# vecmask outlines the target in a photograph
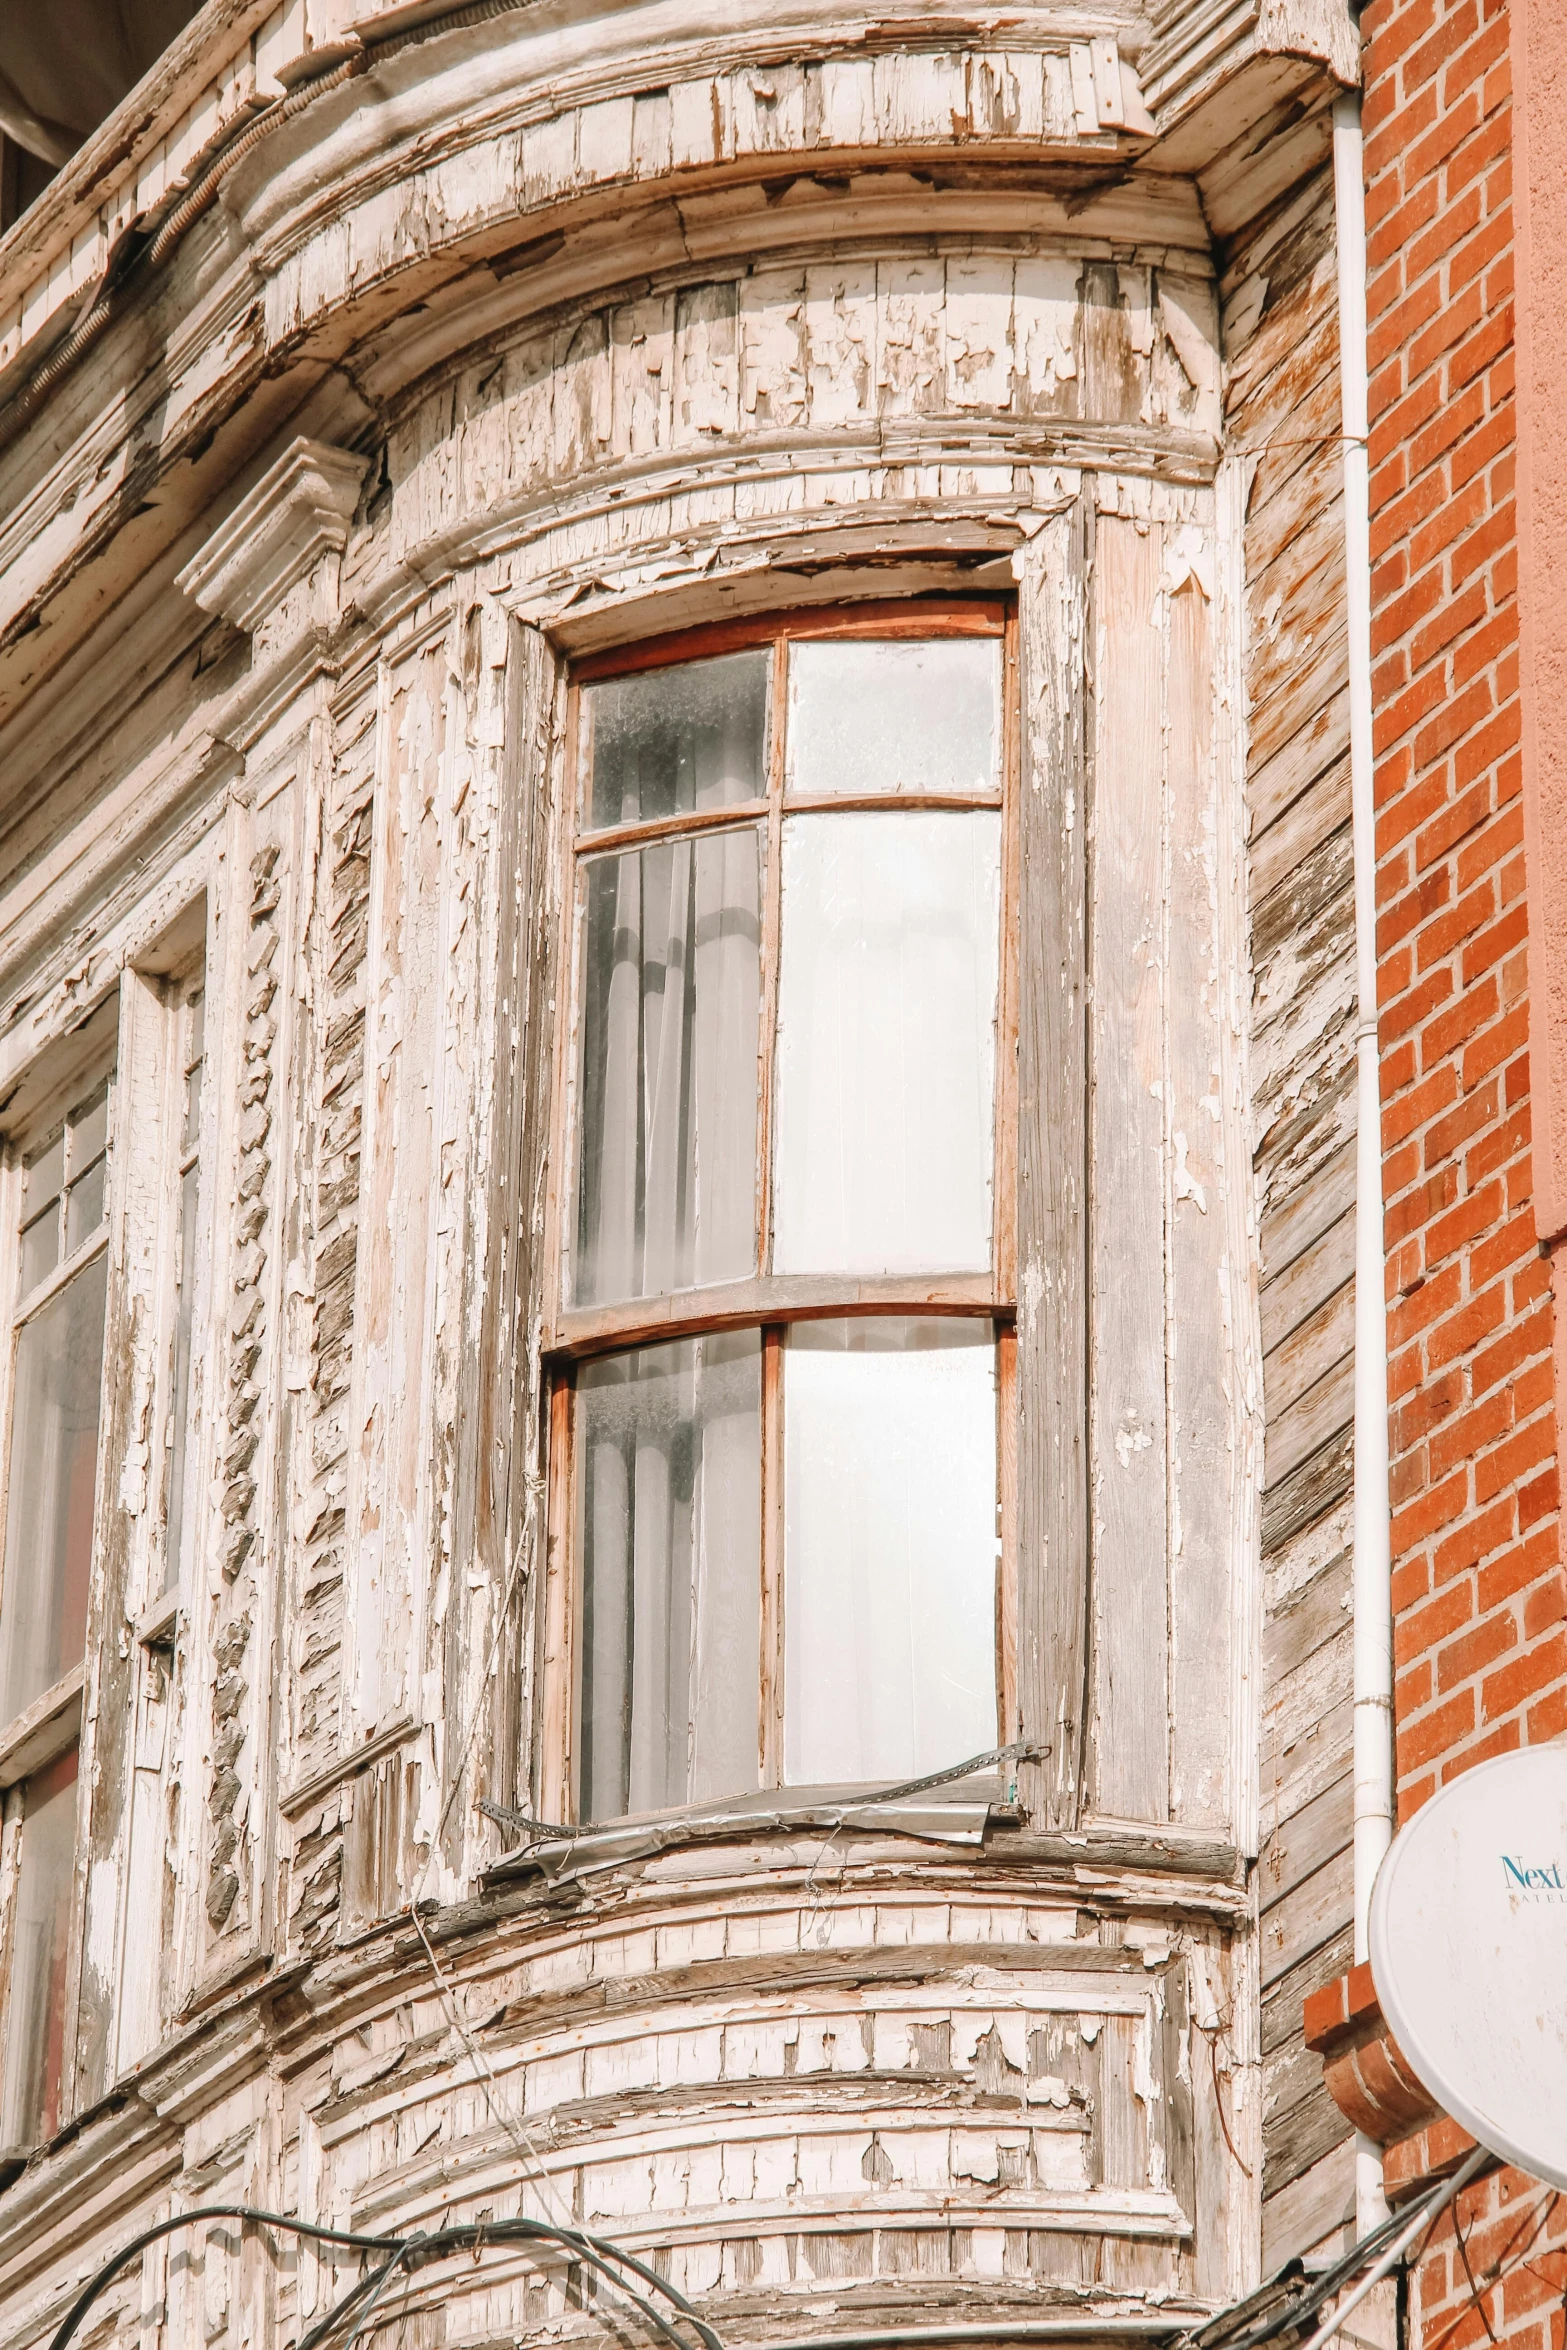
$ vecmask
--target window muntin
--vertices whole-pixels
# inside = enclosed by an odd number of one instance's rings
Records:
[[[999,1621],[997,1328],[1011,1317],[994,1268],[1010,1261],[997,1195],[999,1032],[1006,992],[1004,640],[1000,611],[971,607],[754,630],[764,642],[660,664],[656,652],[579,688],[572,1097],[557,1339],[577,1361],[567,1421],[574,1464],[555,1506],[574,1560],[574,1662],[558,1800],[598,1819],[822,1779],[903,1777],[983,1749],[997,1736]],[[875,1615],[896,1610],[890,1678],[882,1647],[875,1706],[864,1703]],[[837,1444],[813,1460],[822,1410],[843,1414]],[[858,1531],[848,1551],[833,1530],[846,1507]]]

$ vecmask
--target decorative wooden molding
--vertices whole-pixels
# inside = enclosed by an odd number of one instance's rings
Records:
[[[367,464],[365,457],[299,436],[295,439],[178,575],[176,584],[206,611],[223,617],[254,638],[257,658],[275,658],[311,630],[330,635],[339,619],[341,560]]]
[[[410,1715],[393,1722],[355,1749],[279,1795],[279,1808],[284,1817],[294,1821],[388,1756],[421,1735],[421,1725]]]

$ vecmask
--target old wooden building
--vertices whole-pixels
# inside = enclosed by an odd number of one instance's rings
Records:
[[[1,1578],[0,2337],[42,2343],[100,2262],[182,2210],[246,2205],[361,2238],[475,2223],[463,2254],[405,2265],[357,2316],[390,2346],[596,2340],[643,2324],[571,2246],[505,2234],[516,2217],[609,2240],[693,2302],[724,2342],[1171,2341],[1292,2254],[1340,2242],[1357,2202],[1354,2142],[1302,2038],[1302,2003],[1352,1951],[1353,1566],[1357,967],[1351,775],[1356,425],[1340,372],[1345,155],[1360,39],[1344,0],[683,1],[231,0],[120,12],[128,47],[95,99],[80,63],[113,11],[77,0],[54,46],[0,29],[0,1050]],[[79,2339],[175,2350],[297,2345],[366,2274],[364,2248],[217,2217],[156,2236],[92,2304]]]

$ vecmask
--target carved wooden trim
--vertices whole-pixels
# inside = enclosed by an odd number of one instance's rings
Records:
[[[279,653],[311,627],[329,633],[339,618],[340,563],[368,461],[363,456],[298,436],[178,574],[177,585],[204,609],[265,640],[268,652]]]

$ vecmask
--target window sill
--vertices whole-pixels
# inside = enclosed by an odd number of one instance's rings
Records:
[[[1013,1808],[981,1798],[912,1801],[904,1804],[871,1804],[861,1790],[858,1799],[780,1802],[775,1793],[738,1801],[712,1812],[649,1816],[586,1827],[567,1835],[539,1839],[502,1857],[484,1876],[485,1885],[502,1885],[533,1875],[553,1876],[614,1866],[704,1844],[729,1844],[790,1835],[897,1837],[976,1851],[982,1846],[993,1810],[1015,1817]]]
[[[79,1664],[19,1715],[0,1734],[0,1790],[15,1785],[64,1750],[79,1733],[85,1665]]]
[[[708,1846],[783,1845],[790,1839],[839,1838],[834,1850],[843,1852],[849,1842],[905,1840],[941,1845],[987,1864],[1039,1869],[1084,1884],[1112,1878],[1181,1879],[1192,1888],[1208,1888],[1225,1913],[1245,1901],[1246,1861],[1235,1846],[1218,1838],[1177,1829],[1110,1823],[1069,1833],[1036,1831],[1018,1805],[1004,1801],[1000,1775],[994,1775],[973,1796],[931,1797],[894,1805],[869,1803],[864,1789],[816,1789],[782,1802],[774,1790],[705,1811],[645,1815],[534,1841],[504,1855],[480,1876],[485,1890],[570,1878]]]

